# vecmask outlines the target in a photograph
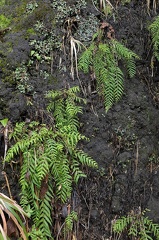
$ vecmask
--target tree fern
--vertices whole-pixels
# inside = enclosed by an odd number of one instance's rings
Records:
[[[51,232],[51,227],[53,223],[51,215],[52,209],[51,205],[52,199],[60,201],[64,204],[71,197],[72,187],[74,182],[77,183],[80,177],[86,177],[81,168],[82,165],[97,168],[97,163],[90,157],[80,149],[77,146],[80,140],[88,139],[79,132],[79,123],[78,114],[82,112],[82,108],[78,104],[85,101],[77,95],[79,90],[78,86],[67,90],[57,91],[51,91],[46,94],[46,96],[49,102],[48,107],[49,114],[52,114],[53,124],[49,126],[37,122],[23,123],[16,124],[15,129],[12,134],[15,143],[8,151],[5,162],[9,162],[20,154],[22,157],[22,162],[19,182],[21,187],[21,204],[25,210],[25,211],[30,213],[33,223],[33,232],[29,234],[31,238],[36,240],[41,239],[41,234],[43,239],[52,239]]]
[[[97,33],[90,46],[84,51],[79,60],[79,65],[78,63],[79,70],[82,70],[85,74],[92,70],[95,75],[97,82],[97,90],[104,98],[106,112],[112,107],[113,103],[119,101],[123,93],[123,87],[124,75],[119,66],[119,60],[123,60],[128,72],[129,76],[132,77],[134,76],[136,71],[135,60],[139,58],[136,54],[124,46],[115,39],[103,40],[102,30]]]

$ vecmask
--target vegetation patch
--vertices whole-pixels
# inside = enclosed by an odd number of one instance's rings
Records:
[[[4,0],[0,0],[0,6],[4,6],[6,1]]]
[[[0,30],[4,30],[5,29],[10,25],[11,21],[10,19],[5,16],[6,15],[1,14],[0,17]]]

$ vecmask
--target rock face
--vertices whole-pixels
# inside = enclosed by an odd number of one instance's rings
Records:
[[[115,13],[106,17],[100,14],[92,5],[90,0],[85,7],[81,0],[81,9],[74,8],[72,15],[68,15],[67,8],[64,8],[60,16],[54,1],[38,1],[38,7],[33,5],[30,10],[27,1],[8,1],[8,5],[4,6],[2,10],[8,12],[12,18],[10,29],[3,36],[0,42],[0,120],[7,117],[13,123],[27,119],[38,119],[40,110],[44,110],[46,103],[43,95],[49,90],[79,85],[79,81],[76,76],[73,82],[71,78],[70,43],[67,34],[69,34],[69,27],[73,28],[74,35],[82,41],[82,37],[85,31],[85,38],[90,39],[90,36],[100,21],[107,21],[114,27],[116,38],[121,41],[126,43],[127,47],[139,55],[140,59],[137,63],[137,75],[132,79],[125,78],[123,98],[106,113],[101,99],[95,93],[89,94],[90,76],[85,76],[79,72],[81,81],[87,92],[88,103],[84,108],[80,120],[82,124],[81,131],[91,139],[82,148],[89,153],[99,164],[99,171],[88,172],[88,177],[83,184],[84,179],[78,189],[81,200],[80,205],[81,210],[80,217],[83,225],[90,220],[89,229],[80,227],[83,233],[83,239],[98,239],[109,238],[110,222],[116,215],[121,216],[138,207],[150,209],[149,216],[159,223],[158,202],[158,186],[159,176],[158,172],[159,156],[159,128],[158,121],[159,117],[158,104],[158,82],[156,78],[158,71],[157,64],[154,68],[153,79],[150,65],[151,59],[151,42],[147,28],[147,22],[151,22],[155,13],[151,8],[147,14],[147,7],[144,1],[137,1],[133,0],[129,3],[119,4]],[[88,29],[81,28],[87,21],[91,22]],[[67,7],[72,6],[72,1],[67,1]],[[15,70],[21,78],[15,77]],[[11,182],[11,187],[15,188],[15,183]],[[22,65],[26,69],[21,70]],[[79,4],[77,0],[75,6]]]

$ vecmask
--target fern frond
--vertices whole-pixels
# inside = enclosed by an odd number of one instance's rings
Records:
[[[40,206],[40,211],[39,218],[38,222],[37,227],[40,231],[44,237],[45,238],[42,238],[47,240],[49,238],[50,240],[53,239],[51,232],[51,227],[53,222],[52,219],[52,209],[51,202],[53,194],[52,186],[49,181],[48,184],[48,189],[44,197],[42,201],[41,199]]]
[[[126,217],[124,216],[119,219],[117,219],[113,225],[113,231],[117,233],[120,233],[124,231],[130,223],[132,220],[133,219],[129,216]]]
[[[20,122],[22,123],[16,123],[14,130],[9,136],[9,139],[14,138],[12,139],[16,140],[20,138],[21,139],[22,134],[21,136],[22,132],[24,135],[24,132],[25,122]]]
[[[73,177],[73,181],[74,179],[75,183],[78,183],[79,178],[84,177],[86,177],[86,174],[83,173],[83,171],[81,171],[79,161],[78,161],[74,159],[73,160],[71,166],[72,173]]]
[[[38,162],[36,168],[36,176],[38,183],[39,186],[41,186],[41,183],[43,179],[44,179],[47,174],[49,174],[49,161],[48,156],[45,156],[45,154],[40,154],[42,155],[38,157]]]
[[[159,239],[159,225],[152,222],[153,221],[147,218],[149,217],[144,217],[142,213],[141,215],[139,212],[139,214],[124,216],[119,219],[117,219],[113,225],[113,231],[119,234],[120,234],[126,230],[128,235],[128,236],[139,237],[139,239],[145,240],[145,239],[149,240],[153,240],[155,236],[155,239]]]
[[[12,160],[14,156],[19,154],[20,152],[24,152],[28,150],[31,145],[34,146],[35,146],[41,142],[48,136],[51,134],[52,136],[53,134],[53,132],[49,130],[45,127],[43,127],[34,131],[29,131],[30,136],[28,139],[27,134],[25,138],[23,136],[21,137],[23,138],[18,141],[8,150],[6,158],[3,160],[6,162],[8,162]]]
[[[89,156],[84,152],[81,150],[76,151],[74,152],[75,156],[80,162],[82,165],[88,166],[94,168],[98,168],[98,165],[96,161],[95,161]]]
[[[119,42],[115,40],[112,40],[112,43],[116,53],[116,57],[118,57],[120,59],[127,59],[125,60],[130,59],[139,59],[139,56],[129,49]]]
[[[154,222],[147,217],[143,217],[143,224],[146,226],[147,232],[152,233],[153,233],[154,236],[158,239],[159,239],[159,224],[153,223]]]
[[[66,217],[65,221],[64,232],[67,233],[67,232],[72,231],[73,227],[73,222],[78,220],[78,217],[76,212],[74,211],[73,211]]]
[[[132,57],[132,59],[127,59],[127,61],[125,63],[127,70],[128,73],[131,79],[132,78],[134,77],[136,73],[136,68],[135,61]]]
[[[157,16],[155,20],[150,25],[148,28],[150,32],[152,37],[153,49],[153,53],[157,60],[159,61],[159,26],[158,28],[159,24],[159,16]]]
[[[83,135],[81,135],[75,127],[71,125],[67,125],[69,126],[65,126],[61,127],[60,132],[62,133],[61,137],[62,137],[65,144],[65,146],[70,147],[76,147],[77,143],[81,140],[89,140]]]
[[[114,70],[115,73],[114,80],[115,78],[114,82],[115,80],[114,85],[114,99],[116,102],[119,101],[122,96],[123,92],[123,87],[124,89],[123,85],[123,81],[124,77],[123,73],[119,67],[115,67]]]
[[[104,100],[106,112],[110,109],[115,102],[119,101],[122,95],[123,91],[123,84],[124,76],[121,70],[118,65],[119,60],[122,60],[126,62],[126,65],[129,76],[132,77],[134,76],[136,71],[135,60],[140,58],[136,54],[114,39],[106,43],[102,43],[100,36],[99,38],[100,30],[97,35],[99,42],[93,42],[88,49],[84,52],[79,60],[79,69],[85,73],[89,73],[89,69],[94,72],[97,82],[97,87],[98,93],[104,97]]]
[[[68,160],[65,155],[61,152],[62,153],[57,152],[56,155],[56,159],[54,155],[51,155],[52,157],[51,171],[53,175],[55,183],[56,183],[56,193],[58,197],[62,202],[66,202],[66,201],[70,196],[72,189],[72,178],[70,174],[70,172]]]
[[[99,43],[98,48],[96,51],[98,52],[99,51],[101,55],[107,57],[108,55],[108,58],[112,58],[113,56],[111,52],[111,49],[109,44],[103,43]]]
[[[94,48],[95,48],[94,43],[92,43],[87,50],[85,50],[79,59],[78,65],[78,69],[83,71],[84,73],[88,73],[89,71],[89,69],[92,63],[92,59]]]

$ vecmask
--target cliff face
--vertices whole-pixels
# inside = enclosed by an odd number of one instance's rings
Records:
[[[135,209],[150,209],[149,217],[158,222],[159,214],[158,206],[159,202],[159,192],[158,188],[159,178],[158,166],[159,162],[159,128],[158,121],[159,117],[158,104],[158,69],[156,61],[151,69],[152,57],[152,49],[150,35],[147,28],[159,11],[141,1],[111,1],[115,11],[109,12],[105,15],[89,1],[76,1],[76,5],[71,1],[57,3],[51,0],[39,1],[16,1],[7,1],[1,7],[0,14],[3,24],[0,29],[0,119],[8,118],[13,124],[18,121],[29,119],[34,120],[42,119],[41,110],[45,108],[44,94],[51,89],[59,89],[81,84],[85,91],[88,102],[80,118],[81,124],[81,131],[91,140],[82,147],[99,163],[99,171],[88,172],[88,178],[79,185],[76,190],[78,198],[80,212],[79,216],[81,239],[105,239],[110,236],[110,222],[117,216],[121,216]],[[79,72],[80,82],[77,77],[75,61],[71,67],[71,54],[70,35],[88,46],[91,40],[92,34],[96,32],[100,22],[108,22],[113,26],[116,38],[141,57],[137,64],[137,74],[132,80],[125,76],[124,87],[124,93],[122,99],[117,103],[106,113],[102,99],[96,93],[96,83],[92,81],[91,76]],[[11,188],[16,192],[14,182],[10,179]],[[1,138],[1,148],[3,152],[3,138]],[[74,79],[71,78],[74,72]],[[120,66],[125,71],[124,66]],[[75,60],[75,51],[73,56]]]

